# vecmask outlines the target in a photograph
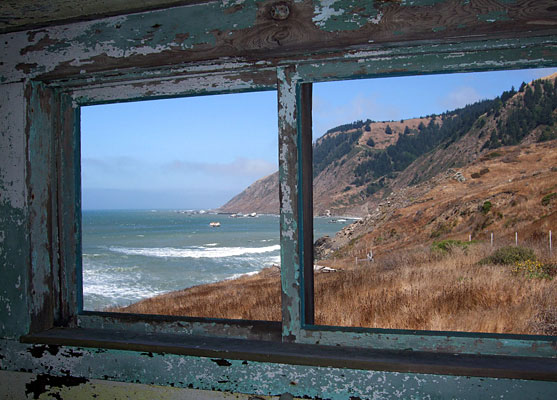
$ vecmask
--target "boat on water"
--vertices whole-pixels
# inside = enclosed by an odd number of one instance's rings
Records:
[[[209,226],[214,227],[219,227],[221,226],[220,222],[211,222],[210,221]]]

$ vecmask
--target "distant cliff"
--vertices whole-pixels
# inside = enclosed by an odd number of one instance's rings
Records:
[[[486,153],[503,146],[541,142],[557,138],[556,120],[557,92],[555,81],[557,73],[522,86],[517,91],[513,88],[492,100],[485,100],[441,114],[406,120],[377,122],[371,121],[356,121],[333,128],[315,142],[313,147],[314,171],[314,213],[321,216],[328,210],[333,214],[365,216],[393,191],[421,183],[451,168],[459,168],[470,164]],[[220,208],[220,212],[239,212],[278,213],[278,174],[275,173],[255,182]]]

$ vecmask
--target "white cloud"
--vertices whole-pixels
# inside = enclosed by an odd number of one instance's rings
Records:
[[[460,86],[455,89],[439,100],[439,104],[446,108],[450,110],[463,107],[469,104],[472,104],[482,99],[482,97],[478,91],[472,87],[466,86]]]
[[[212,175],[221,175],[258,178],[269,174],[277,170],[277,165],[265,160],[257,159],[237,158],[234,161],[227,163],[189,162],[176,160],[162,166],[164,170],[180,173],[200,173]]]
[[[278,169],[277,164],[260,159],[237,158],[230,162],[193,162],[177,160],[164,163],[160,163],[128,157],[109,157],[105,158],[82,158],[82,176],[84,188],[123,189],[153,189],[174,188],[178,189],[191,188],[200,188],[217,186],[223,188],[234,188],[239,191],[256,180],[272,173]]]

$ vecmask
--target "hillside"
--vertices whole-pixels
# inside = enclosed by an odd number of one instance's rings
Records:
[[[503,147],[489,152],[467,166],[457,170],[450,169],[423,183],[395,190],[364,218],[344,228],[333,238],[321,239],[315,249],[317,258],[342,257],[364,257],[371,248],[375,254],[385,254],[396,248],[403,248],[416,245],[428,245],[434,240],[452,239],[463,240],[489,240],[492,231],[497,243],[514,243],[516,231],[521,242],[538,238],[557,226],[557,140],[547,142]]]
[[[366,216],[394,190],[416,185],[450,169],[463,167],[495,149],[504,146],[547,141],[557,137],[556,119],[557,93],[555,82],[557,73],[521,86],[518,91],[512,89],[491,100],[484,100],[465,107],[438,115],[399,121],[376,122],[372,121],[357,121],[333,128],[315,142],[313,147],[314,167],[314,215],[323,215],[327,210],[336,215]],[[254,183],[219,209],[222,212],[241,212],[278,213],[278,175],[275,173]]]

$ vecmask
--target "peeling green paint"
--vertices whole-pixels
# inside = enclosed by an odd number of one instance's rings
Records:
[[[0,338],[15,338],[27,332],[29,325],[29,316],[27,304],[29,249],[28,245],[25,173],[24,167],[26,156],[24,133],[24,122],[25,104],[23,96],[23,84],[19,83],[2,85],[2,96],[0,102],[0,232],[0,296]]]
[[[1,369],[14,371],[20,369],[36,374],[66,375],[65,371],[72,371],[73,376],[86,376],[90,379],[103,379],[115,381],[207,390],[216,390],[231,393],[248,393],[256,395],[280,395],[287,392],[296,397],[344,400],[351,398],[374,399],[399,398],[404,399],[440,398],[479,399],[489,398],[520,399],[530,398],[551,399],[557,389],[557,382],[518,380],[372,371],[325,367],[314,367],[274,363],[233,360],[214,360],[210,358],[111,350],[98,351],[94,349],[67,347],[60,347],[56,353],[42,352],[40,356],[33,356],[30,351],[31,346],[11,341],[0,341]]]
[[[281,282],[283,322],[282,330],[284,340],[294,341],[301,327],[300,263],[298,222],[301,216],[299,211],[298,202],[299,191],[301,187],[299,180],[298,140],[297,101],[297,86],[299,77],[293,67],[277,69],[279,105],[278,115],[279,131],[279,176],[281,243]]]
[[[133,14],[123,17],[114,17],[109,25],[105,22],[90,24],[76,40],[86,48],[94,48],[100,43],[115,51],[121,56],[127,56],[135,54],[143,54],[159,47],[161,43],[166,43],[168,47],[190,49],[199,46],[212,46],[216,44],[216,35],[220,34],[225,36],[233,32],[252,26],[255,22],[258,0],[250,0],[243,2],[212,2],[191,6],[138,14]]]
[[[440,32],[446,30],[446,27],[444,26],[440,26],[432,28],[433,31],[436,32]]]
[[[28,263],[26,221],[25,211],[11,206],[0,200],[0,274],[3,284],[0,288],[0,314],[4,317],[0,318],[0,337],[7,338],[14,338],[27,332],[29,324],[27,304],[27,278],[26,271]]]
[[[375,8],[375,1],[362,2],[357,0],[313,0],[314,14],[312,20],[317,26],[325,31],[332,32],[346,30],[356,30],[361,28],[367,24],[378,24],[381,20],[383,14]]]

